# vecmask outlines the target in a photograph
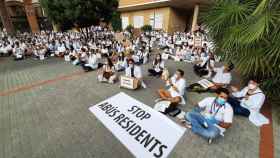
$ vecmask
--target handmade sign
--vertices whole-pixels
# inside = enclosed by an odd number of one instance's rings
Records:
[[[139,84],[139,80],[132,78],[124,76],[121,76],[120,79],[120,86],[123,88],[131,89],[133,90],[137,89],[137,88]]]
[[[149,158],[153,157],[158,158],[163,158],[167,157],[184,133],[186,128],[179,126],[172,121],[164,115],[156,111],[150,107],[121,92],[118,94],[89,108],[89,109],[113,134],[116,138],[120,140],[135,157],[140,158]]]

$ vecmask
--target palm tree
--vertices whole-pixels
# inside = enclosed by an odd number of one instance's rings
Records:
[[[200,20],[204,23],[209,32],[211,38],[215,44],[217,52],[223,52],[222,55],[226,61],[233,61],[237,66],[238,70],[245,79],[251,78],[253,77],[261,81],[261,85],[269,96],[279,95],[280,91],[280,0],[213,0],[213,4],[202,9],[202,15]]]
[[[6,28],[7,32],[11,34],[15,33],[14,32],[14,28],[12,22],[10,18],[6,7],[5,0],[0,0],[0,14],[1,18],[4,28]]]

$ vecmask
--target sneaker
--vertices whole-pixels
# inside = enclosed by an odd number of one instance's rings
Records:
[[[210,138],[209,137],[208,142],[209,145],[212,144],[212,138]]]
[[[208,126],[207,122],[204,122],[203,124],[204,128],[208,128]]]
[[[155,103],[162,101],[162,98],[156,98],[158,99],[154,100]]]

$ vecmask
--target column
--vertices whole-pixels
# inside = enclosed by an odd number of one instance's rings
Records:
[[[5,0],[0,0],[0,14],[2,23],[7,32],[7,33],[11,34],[15,33],[14,27],[9,15],[8,12],[5,2]]]
[[[193,18],[192,25],[192,32],[196,31],[197,27],[197,22],[199,11],[199,6],[197,3],[194,8]]]
[[[32,4],[32,0],[24,0],[24,4],[27,17],[32,33],[36,33],[40,31],[37,18],[36,15],[35,9],[34,8]]]

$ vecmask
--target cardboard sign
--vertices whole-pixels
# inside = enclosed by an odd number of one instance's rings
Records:
[[[124,76],[121,76],[120,81],[120,85],[121,87],[133,90],[137,89],[138,83],[139,81],[133,78],[128,77]]]
[[[133,155],[138,158],[150,158],[154,157],[159,158],[163,158],[167,157],[184,133],[186,129],[176,124],[167,117],[148,106],[121,92],[118,94],[108,99],[89,108],[90,111],[112,132],[115,137],[120,140]]]
[[[198,36],[195,36],[194,39],[194,47],[202,47],[202,37]]]

